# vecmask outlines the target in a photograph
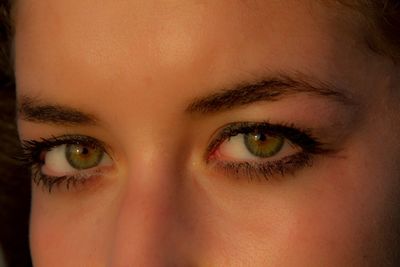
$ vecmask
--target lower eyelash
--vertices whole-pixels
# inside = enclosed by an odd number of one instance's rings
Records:
[[[95,177],[96,177],[96,173],[92,173],[89,175],[79,174],[75,175],[63,176],[49,176],[42,173],[40,169],[41,167],[40,165],[34,166],[33,164],[32,169],[32,178],[34,183],[38,186],[42,185],[50,194],[54,187],[58,187],[61,185],[65,185],[68,191],[71,187],[76,187],[79,185],[85,184],[87,181]]]
[[[212,164],[212,168],[224,171],[227,176],[230,177],[240,178],[247,177],[250,181],[256,179],[260,180],[262,179],[267,180],[271,177],[278,175],[284,176],[288,174],[294,174],[294,172],[306,167],[312,167],[312,155],[306,152],[302,152],[297,154],[283,158],[277,161],[260,163],[261,162],[230,162],[215,160]]]

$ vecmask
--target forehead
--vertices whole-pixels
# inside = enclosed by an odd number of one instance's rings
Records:
[[[33,0],[23,0],[18,3],[16,17],[16,71],[18,90],[76,102],[76,95],[85,96],[95,99],[118,90],[120,98],[113,96],[112,101],[124,104],[128,96],[141,103],[152,100],[162,104],[164,99],[179,96],[183,98],[194,97],[200,91],[226,84],[238,77],[248,78],[261,72],[285,70],[319,72],[319,76],[331,76],[348,63],[346,59],[349,54],[355,62],[354,51],[359,45],[356,25],[349,26],[345,16],[315,1],[300,1],[296,0],[274,1],[227,0],[213,1],[178,0],[160,1],[151,0],[147,1],[73,0],[69,1]]]

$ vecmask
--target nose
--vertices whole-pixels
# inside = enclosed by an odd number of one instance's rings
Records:
[[[179,172],[167,167],[161,165],[161,164],[153,162],[141,163],[135,162],[137,167],[128,174],[127,181],[122,190],[120,196],[115,224],[115,231],[113,235],[113,244],[110,246],[112,250],[110,256],[108,266],[124,267],[129,266],[176,266],[178,257],[180,263],[183,259],[179,248],[183,246],[178,237],[177,230],[183,226],[183,220],[178,220],[183,216],[179,203],[180,203],[183,189]]]

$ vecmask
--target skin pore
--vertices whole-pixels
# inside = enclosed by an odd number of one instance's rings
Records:
[[[374,53],[364,44],[362,23],[351,20],[351,12],[307,0],[263,1],[196,1],[192,0],[146,1],[81,1],[20,0],[15,8],[15,68],[19,108],[18,125],[21,139],[34,144],[55,138],[58,146],[62,146],[65,136],[88,137],[107,152],[89,180],[78,175],[78,182],[54,184],[50,190],[46,182],[33,183],[30,240],[34,266],[374,266],[395,266],[400,209],[398,196],[400,156],[399,132],[399,71],[389,58]],[[251,157],[239,137],[220,134],[240,124],[256,123],[291,140],[282,146],[282,151],[270,158]],[[51,160],[43,162],[46,153],[57,156],[54,147],[37,152],[41,160],[39,171],[52,176],[63,176],[49,166]],[[285,157],[292,159],[274,167],[250,169],[254,162],[276,162]]]

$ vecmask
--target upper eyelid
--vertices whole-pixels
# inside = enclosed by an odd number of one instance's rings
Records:
[[[39,140],[21,140],[22,150],[33,150],[33,148],[49,149],[66,144],[88,144],[92,143],[100,147],[104,150],[104,152],[108,154],[111,159],[114,160],[112,151],[110,147],[105,143],[95,138],[86,135],[72,134],[67,135],[53,136],[49,138],[42,138]]]

